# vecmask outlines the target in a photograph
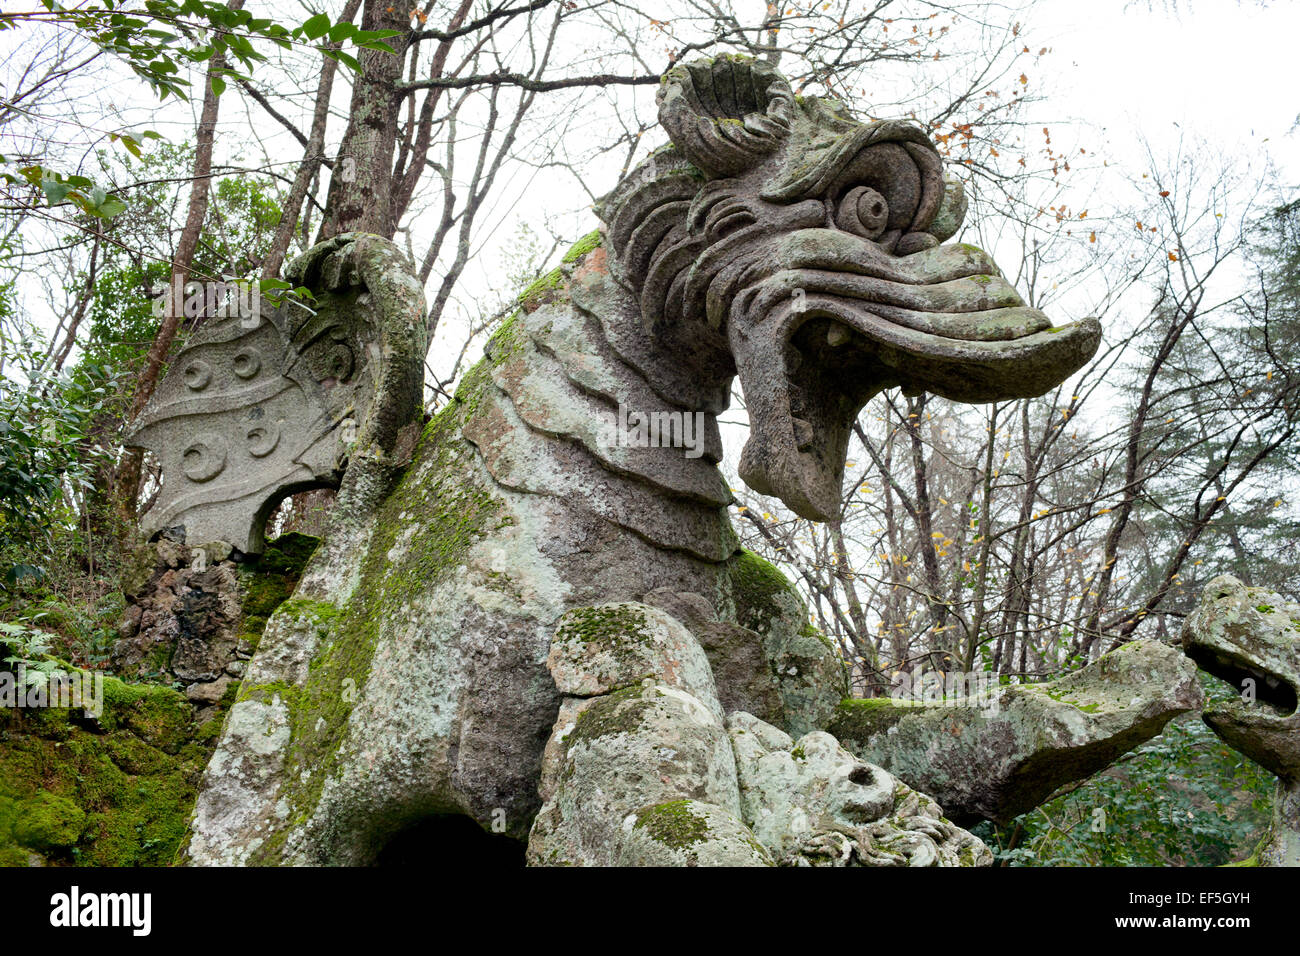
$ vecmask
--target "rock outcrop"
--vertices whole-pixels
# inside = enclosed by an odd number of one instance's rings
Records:
[[[1278,776],[1272,826],[1254,856],[1261,866],[1300,866],[1300,716],[1297,712],[1297,696],[1300,691],[1300,605],[1264,588],[1250,587],[1234,577],[1224,574],[1208,582],[1195,610],[1185,621],[1181,639],[1187,654],[1204,670],[1232,685],[1241,696],[1232,702],[1207,708],[1202,720],[1230,746]]]
[[[856,758],[828,733],[813,731],[796,740],[778,729],[742,712],[730,715],[727,724],[736,756],[743,819],[778,864],[804,866],[989,866],[993,855],[979,839],[947,820],[937,802],[905,785],[883,769]]]
[[[1159,733],[1170,719],[1200,707],[1204,698],[1194,670],[1174,647],[1141,639],[1122,646],[1064,678],[1044,683],[992,688],[983,698],[929,701],[884,698],[845,701],[828,729],[859,757],[882,766],[912,786],[936,799],[952,819],[967,824],[983,819],[1004,823],[1040,804],[1060,786],[1092,776],[1126,752]]]
[[[127,607],[111,657],[115,673],[129,679],[181,685],[188,699],[201,709],[197,717],[201,724],[214,714],[214,706],[233,693],[258,644],[267,619],[292,592],[319,540],[293,532],[277,538],[262,555],[239,555],[215,545],[190,549],[169,534],[141,547],[124,583]]]

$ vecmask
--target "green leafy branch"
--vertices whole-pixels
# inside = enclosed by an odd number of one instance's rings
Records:
[[[249,71],[266,56],[252,44],[254,39],[267,40],[286,50],[302,42],[355,70],[360,68],[356,57],[335,47],[350,43],[356,48],[395,53],[383,40],[399,33],[392,30],[363,30],[350,23],[333,23],[326,14],[317,14],[292,30],[267,18],[256,18],[246,10],[231,10],[226,4],[201,0],[146,0],[139,4],[114,0],[70,8],[54,0],[37,0],[41,9],[0,14],[0,31],[28,23],[58,23],[78,31],[104,51],[121,59],[162,98],[173,95],[185,101],[191,83],[181,70],[182,65],[204,63],[218,53]],[[214,76],[213,89],[218,96],[225,90],[225,81]]]

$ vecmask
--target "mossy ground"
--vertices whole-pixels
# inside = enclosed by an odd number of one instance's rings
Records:
[[[212,749],[212,734],[203,740],[192,720],[192,708],[180,693],[168,687],[129,684],[107,677],[104,683],[104,708],[99,720],[87,719],[80,711],[64,709],[0,710],[0,865],[83,865],[106,866],[167,865],[173,862],[183,838],[200,777]]]
[[[105,675],[102,713],[95,719],[76,709],[0,709],[0,865],[156,866],[173,864],[184,837],[200,778],[213,749],[235,688],[204,724],[195,723],[193,707],[180,692],[165,684],[130,683]],[[243,594],[240,639],[255,646],[267,619],[290,594],[319,540],[306,535],[288,533],[270,544],[262,557],[238,568]]]

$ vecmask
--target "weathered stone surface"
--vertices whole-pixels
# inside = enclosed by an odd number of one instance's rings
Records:
[[[733,623],[718,621],[712,605],[700,595],[660,589],[645,596],[645,602],[663,609],[685,624],[705,653],[713,675],[722,709],[726,713],[738,710],[749,712],[780,726],[786,722],[780,684],[775,675],[776,667],[767,655],[762,637],[757,632]]]
[[[565,698],[543,759],[540,792],[544,801],[529,836],[529,861],[543,865],[988,865],[993,857],[980,841],[943,819],[937,805],[894,780],[889,774],[855,759],[825,732],[808,733],[795,744],[787,734],[747,713],[733,712],[724,725],[704,653],[682,623],[652,608],[630,603],[570,611],[558,628],[549,664],[560,690],[573,695]]]
[[[639,684],[647,678],[691,695],[710,706],[719,720],[723,717],[710,664],[692,633],[663,610],[636,603],[620,603],[573,609],[559,621],[546,663],[561,694],[588,698]]]
[[[1300,605],[1264,588],[1250,587],[1231,575],[1221,575],[1208,583],[1194,612],[1185,621],[1182,638],[1185,651],[1203,670],[1230,683],[1242,696],[1237,700],[1205,709],[1203,720],[1226,743],[1279,777],[1272,826],[1256,853],[1257,862],[1265,866],[1300,866],[1300,716],[1297,712],[1297,695],[1300,691]]]
[[[129,445],[149,450],[159,459],[164,481],[156,502],[141,522],[146,536],[164,529],[181,528],[190,547],[219,542],[245,553],[261,552],[264,523],[274,507],[285,495],[313,487],[335,487],[354,446],[407,424],[419,406],[425,346],[420,292],[396,247],[375,237],[347,234],[313,249],[290,268],[290,279],[315,287],[322,293],[309,310],[290,301],[275,309],[259,305],[245,314],[210,318],[183,347],[126,439]]]
[[[1139,639],[1106,654],[1088,666],[1053,682],[996,688],[986,698],[930,703],[888,699],[846,700],[829,728],[856,756],[882,766],[913,787],[935,797],[951,819],[964,824],[986,819],[1004,823],[1038,805],[1059,787],[1101,771],[1116,758],[1159,733],[1170,719],[1201,706],[1204,698],[1194,669],[1174,648],[1152,641]]]
[[[795,742],[790,736],[744,712],[731,713],[726,724],[735,750],[743,819],[778,864],[801,866],[990,866],[994,858],[982,841],[948,821],[935,801],[910,789],[881,768],[856,759],[827,732],[811,732]]]

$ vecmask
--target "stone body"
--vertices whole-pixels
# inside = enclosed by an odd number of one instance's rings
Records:
[[[1068,676],[1045,683],[993,688],[986,697],[927,704],[886,698],[844,701],[829,728],[859,758],[878,764],[938,801],[952,820],[968,824],[984,818],[1004,824],[1039,805],[1058,788],[1101,771],[1121,755],[1154,736],[1175,716],[1200,708],[1204,699],[1194,668],[1175,647],[1141,639],[1122,646]]]
[[[406,383],[421,364],[418,289],[396,250],[381,255],[374,237],[339,236],[295,268],[324,302],[368,295],[397,347],[384,354],[381,380],[367,406],[328,531],[292,596],[271,615],[234,701],[195,807],[188,860],[200,864],[366,864],[411,827],[440,814],[461,814],[528,841],[533,862],[987,862],[987,851],[942,819],[938,809],[819,736],[846,690],[840,657],[810,626],[801,600],[773,567],[737,548],[717,423],[737,374],[749,398],[753,432],[740,469],[747,482],[809,517],[826,518],[836,509],[849,430],[863,403],[882,388],[929,389],[960,400],[987,401],[1039,394],[1074,372],[1095,350],[1100,330],[1091,320],[1061,330],[1023,303],[980,250],[941,243],[958,228],[965,201],[922,131],[905,123],[859,123],[837,105],[800,97],[765,63],[722,57],[673,68],[660,90],[661,121],[671,138],[600,205],[603,228],[574,247],[557,270],[533,285],[410,453],[398,438],[418,410]],[[771,833],[754,795],[771,791],[800,747],[818,758],[788,779],[794,789],[770,809],[825,817],[793,844]],[[574,619],[601,613],[640,619],[597,648],[574,643]],[[737,742],[738,726],[746,724],[765,752]]]
[[[1181,639],[1186,653],[1205,671],[1228,682],[1242,695],[1240,699],[1205,709],[1203,720],[1224,742],[1278,776],[1272,827],[1259,846],[1254,860],[1263,866],[1300,866],[1300,716],[1297,712],[1297,695],[1300,691],[1300,605],[1266,589],[1248,586],[1231,575],[1220,575],[1208,583],[1194,612],[1185,621]]]

